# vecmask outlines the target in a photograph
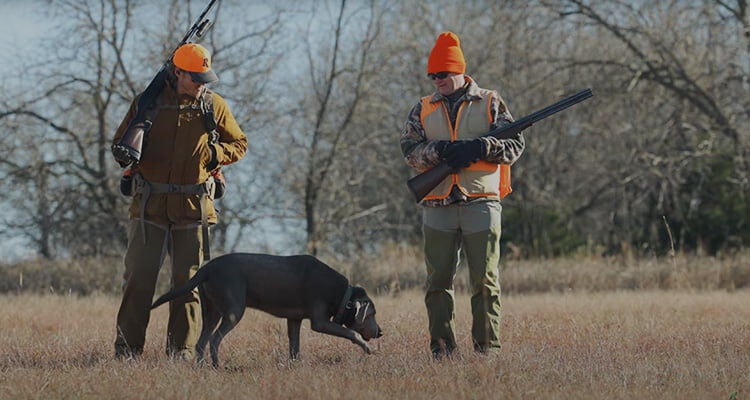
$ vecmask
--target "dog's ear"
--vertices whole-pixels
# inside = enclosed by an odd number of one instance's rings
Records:
[[[352,299],[359,299],[366,298],[368,297],[366,292],[364,288],[360,286],[354,285],[352,287]]]
[[[354,301],[355,315],[355,322],[358,324],[363,324],[367,316],[368,309],[371,303],[367,301],[356,300]]]

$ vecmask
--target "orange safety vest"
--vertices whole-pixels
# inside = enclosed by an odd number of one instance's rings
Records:
[[[452,140],[472,139],[487,133],[493,120],[490,108],[491,104],[492,92],[482,90],[483,98],[462,103],[457,114],[455,128],[451,126],[449,114],[442,101],[431,102],[433,95],[422,97],[421,102],[421,123],[429,140]],[[449,175],[426,196],[424,200],[444,199],[449,195],[454,185],[458,187],[467,197],[494,197],[503,198],[512,192],[511,183],[511,167],[507,164],[496,164],[481,160],[454,174]]]

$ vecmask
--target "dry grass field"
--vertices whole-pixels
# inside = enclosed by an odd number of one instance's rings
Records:
[[[515,295],[504,297],[503,353],[495,358],[476,357],[470,350],[468,296],[457,295],[459,343],[464,351],[454,360],[435,362],[428,357],[425,315],[421,292],[412,290],[386,296],[375,296],[379,321],[386,336],[372,343],[377,354],[368,356],[348,341],[311,332],[308,322],[303,323],[301,361],[288,363],[285,323],[256,311],[248,313],[222,345],[222,366],[219,370],[168,360],[162,351],[166,321],[166,306],[154,311],[144,357],[135,361],[115,361],[111,354],[117,298],[111,296],[7,295],[0,297],[0,398],[5,399],[337,399],[341,398],[466,399],[538,398],[543,399],[750,399],[750,293],[746,291],[621,291],[586,293]]]

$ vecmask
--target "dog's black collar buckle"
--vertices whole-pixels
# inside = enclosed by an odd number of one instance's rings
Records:
[[[348,284],[348,286],[343,297],[336,314],[333,320],[334,323],[341,325],[343,322],[344,315],[348,307],[347,306],[350,300],[352,293],[352,286]]]

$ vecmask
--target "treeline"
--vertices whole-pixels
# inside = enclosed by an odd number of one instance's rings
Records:
[[[218,7],[214,28],[202,42],[214,51],[214,66],[222,80],[214,89],[228,99],[250,141],[247,159],[227,168],[228,194],[221,202],[221,222],[214,230],[216,251],[308,252],[343,262],[376,254],[395,242],[407,247],[420,246],[420,212],[403,184],[411,173],[401,158],[397,140],[410,106],[433,89],[425,73],[427,55],[438,32],[450,29],[461,36],[468,72],[482,87],[498,89],[517,118],[588,86],[596,97],[527,130],[527,152],[514,167],[514,192],[504,203],[504,242],[509,256],[531,256],[696,253],[728,254],[750,244],[750,117],[750,18],[746,1],[709,0],[653,2],[558,0],[510,1],[333,1],[265,6],[225,0]],[[0,106],[0,174],[7,185],[0,191],[2,238],[22,242],[45,259],[116,256],[124,251],[127,199],[117,192],[120,171],[109,153],[110,140],[131,99],[143,89],[204,2],[165,2],[161,7],[135,2],[52,1],[50,16],[60,22],[41,52],[18,52],[26,76],[21,80],[2,79]]]

